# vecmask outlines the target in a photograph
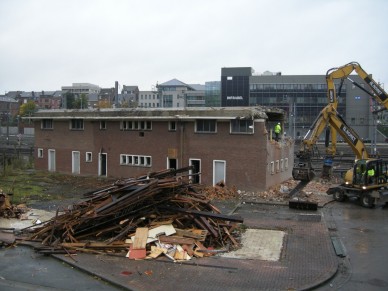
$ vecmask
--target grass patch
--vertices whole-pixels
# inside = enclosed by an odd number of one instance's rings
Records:
[[[27,204],[32,201],[37,201],[60,200],[66,198],[72,198],[79,197],[88,191],[96,189],[100,186],[109,183],[109,179],[102,179],[94,177],[88,177],[69,175],[44,171],[37,171],[32,169],[24,170],[7,170],[0,175],[0,187],[6,194],[12,194],[11,199],[13,204],[25,203]]]
[[[17,170],[15,171],[8,171],[4,174],[0,176],[0,186],[3,191],[8,194],[11,194],[11,198],[13,203],[27,203],[30,199],[30,197],[34,197],[40,199],[46,199],[44,191],[45,189],[44,185],[40,183],[35,183],[38,178],[34,173],[30,171],[25,171]]]

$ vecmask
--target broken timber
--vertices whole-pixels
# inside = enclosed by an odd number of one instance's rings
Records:
[[[54,218],[35,227],[22,230],[24,237],[32,241],[40,241],[45,247],[44,252],[58,252],[59,249],[95,252],[128,252],[129,256],[136,259],[145,257],[146,252],[155,257],[162,253],[171,259],[186,259],[193,255],[200,257],[210,249],[223,248],[227,245],[235,248],[239,246],[239,228],[236,226],[244,221],[240,216],[223,214],[213,205],[206,195],[197,190],[194,185],[190,184],[188,178],[184,173],[189,171],[191,166],[177,170],[171,169],[150,173],[141,177],[122,180],[98,189],[84,194],[85,199],[75,204],[61,213],[57,212]],[[156,244],[156,251],[151,252],[151,244]],[[176,246],[172,249],[166,246],[172,244]],[[177,254],[172,255],[173,251]]]

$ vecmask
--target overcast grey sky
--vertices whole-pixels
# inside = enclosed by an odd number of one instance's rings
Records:
[[[59,90],[61,86],[84,82],[96,84],[102,87],[113,87],[116,80],[122,85],[138,85],[141,90],[150,90],[153,85],[176,78],[183,82],[191,84],[220,80],[221,67],[252,67],[257,74],[267,70],[288,75],[325,74],[328,69],[356,61],[378,81],[388,87],[388,44],[387,35],[388,0],[241,0],[237,1],[219,0],[137,0],[0,0],[0,94],[16,90],[28,91]]]

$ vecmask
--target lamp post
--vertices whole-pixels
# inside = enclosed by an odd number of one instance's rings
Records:
[[[292,98],[287,95],[286,96],[289,101],[289,132],[291,133],[291,128],[292,130],[292,135],[290,134],[293,138],[294,140],[296,136],[296,108],[295,97],[292,97]]]

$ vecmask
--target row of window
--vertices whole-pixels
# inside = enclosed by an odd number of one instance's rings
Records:
[[[141,102],[139,105],[139,107],[143,107],[148,108],[155,107],[153,108],[158,107],[159,107],[159,103],[145,103]]]
[[[139,131],[152,130],[152,121],[120,121],[120,129],[124,131]],[[240,119],[230,120],[231,129],[231,133],[253,133],[253,120]],[[217,130],[217,121],[213,119],[200,119],[195,122],[195,132],[200,133],[215,133]],[[84,130],[84,119],[72,119],[70,122],[70,130]],[[53,129],[53,119],[43,119],[41,123],[41,129]],[[168,124],[169,131],[176,131],[177,125],[175,121],[170,121]],[[104,131],[107,127],[107,121],[100,121],[100,129]]]
[[[294,84],[274,83],[270,83],[268,84],[250,84],[250,90],[321,90],[326,92],[327,90],[327,84]],[[342,86],[342,90],[346,90],[346,86],[344,83]]]
[[[120,154],[120,165],[136,166],[145,167],[152,167],[152,156],[138,155],[124,154]],[[269,172],[272,174],[288,170],[289,162],[288,158],[282,159],[270,162],[269,167]],[[92,152],[85,152],[85,162],[92,162]],[[38,148],[38,158],[43,158],[44,154],[42,148]]]
[[[152,122],[150,121],[122,121],[120,124],[121,128],[119,129],[124,130],[152,130]]]
[[[288,170],[289,165],[288,158],[284,158],[279,160],[273,161],[269,164],[269,172],[272,174],[279,173],[277,172],[282,172],[286,170]]]
[[[139,155],[121,154],[120,157],[120,165],[140,166],[145,167],[151,167],[152,165],[152,157],[150,156]],[[86,152],[85,155],[85,162],[92,162],[92,152]],[[42,148],[38,148],[37,154],[38,158],[43,158],[44,156],[44,151]]]
[[[120,157],[120,165],[142,166],[149,167],[153,164],[151,162],[152,160],[151,156],[133,155],[125,154],[121,154]]]
[[[159,95],[153,94],[148,94],[150,95],[145,94],[144,97],[142,93],[140,96],[140,99],[159,99]]]

